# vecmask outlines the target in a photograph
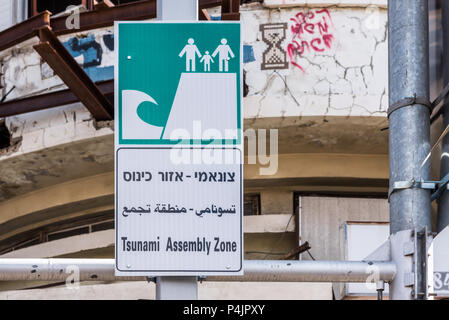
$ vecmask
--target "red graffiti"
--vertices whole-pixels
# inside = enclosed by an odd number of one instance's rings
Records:
[[[324,52],[332,47],[334,37],[331,32],[332,26],[332,21],[330,13],[327,9],[323,9],[319,10],[314,10],[307,12],[300,12],[295,15],[295,17],[290,19],[292,23],[291,28],[290,27],[293,36],[290,42],[287,46],[287,51],[290,63],[304,72],[304,68],[299,65],[298,61],[298,57],[302,56],[307,51],[312,51],[320,53]]]

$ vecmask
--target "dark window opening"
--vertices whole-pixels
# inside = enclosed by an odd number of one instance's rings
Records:
[[[36,245],[42,243],[79,235],[101,231],[114,229],[114,213],[110,211],[106,211],[90,215],[71,219],[55,223],[39,228],[27,231],[16,235],[1,241],[0,242],[0,255],[9,252]]]
[[[243,70],[243,97],[247,97],[249,92],[249,87],[246,82],[246,72],[247,71]]]
[[[260,207],[261,209],[260,200],[260,195],[258,194],[248,194],[244,196],[244,216],[260,215],[261,213]]]
[[[118,5],[134,2],[138,2],[139,0],[111,0],[112,3],[114,3],[114,5]],[[143,0],[140,0],[141,1]]]
[[[6,148],[10,146],[11,144],[11,135],[4,121],[0,121],[0,149]]]
[[[253,3],[257,2],[258,3],[263,3],[263,0],[241,0],[240,3],[242,4]]]
[[[89,233],[89,228],[87,225],[86,227],[76,228],[70,230],[52,233],[48,234],[47,237],[47,241],[52,241],[69,237],[78,235],[85,234]]]
[[[40,238],[38,237],[33,239],[32,239],[24,241],[24,242],[18,244],[13,248],[16,250],[17,250],[31,246],[36,245],[40,243]]]
[[[91,232],[94,232],[108,230],[113,229],[115,228],[114,221],[110,221],[102,223],[92,225],[91,230]]]
[[[78,6],[82,4],[86,6],[86,0],[31,0],[29,8],[30,15],[35,15],[42,12],[46,10],[50,11],[54,15],[66,11],[67,7],[72,6]]]

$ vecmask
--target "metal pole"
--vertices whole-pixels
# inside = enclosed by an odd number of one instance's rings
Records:
[[[444,48],[443,53],[444,79],[445,86],[449,81],[449,5],[449,1],[442,1],[442,10],[443,32],[443,44]],[[445,227],[449,225],[449,191],[445,190],[439,199],[437,225],[437,232],[441,232]],[[449,136],[447,136],[443,139],[442,146],[441,167],[440,172],[441,178],[445,177],[449,172]],[[443,110],[443,128],[446,128],[449,124],[449,99],[446,98]]]
[[[279,282],[366,282],[370,277],[376,269],[376,281],[392,282],[396,274],[396,265],[392,262],[366,261],[303,261],[293,260],[289,261],[255,260],[245,260],[244,265],[244,276],[215,276],[205,277],[203,281]],[[69,275],[74,275],[81,281],[146,281],[146,277],[116,277],[114,273],[115,259],[17,259],[5,258],[0,260],[0,281],[66,281]],[[162,282],[157,290],[163,289],[160,293],[161,297],[165,299],[164,285],[168,285],[171,289],[189,293],[192,287],[186,280],[192,277],[160,277],[156,282]],[[179,285],[187,288],[181,289],[175,286]]]
[[[197,290],[197,277],[158,277],[156,281],[156,300],[178,300],[187,299],[194,300],[198,299]],[[198,0],[157,0],[157,20],[171,20],[194,21],[198,21]]]
[[[390,106],[406,98],[415,97],[429,98],[429,59],[428,0],[389,0],[388,4],[389,36],[389,92]],[[420,104],[399,108],[389,116],[390,188],[397,182],[430,180],[430,162],[425,160],[430,151],[430,132],[429,109],[425,106]],[[431,229],[431,218],[430,191],[419,188],[411,188],[394,191],[390,196],[390,231],[392,235],[402,230],[421,230],[425,228]],[[405,288],[402,281],[398,279],[392,283],[392,286],[402,286],[405,290],[412,291],[409,287]],[[390,295],[393,300],[397,297],[393,294],[399,290],[392,290]],[[417,268],[418,277],[422,277],[421,268]],[[401,299],[412,295],[400,294]],[[418,291],[423,288],[414,288]]]

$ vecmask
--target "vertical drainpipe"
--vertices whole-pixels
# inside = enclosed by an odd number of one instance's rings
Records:
[[[443,40],[444,47],[443,54],[444,80],[445,86],[449,81],[449,56],[448,58],[449,50],[449,2],[445,0],[442,3]],[[441,232],[445,227],[449,225],[449,191],[445,190],[439,200],[437,224],[437,231]],[[441,179],[449,173],[449,136],[446,136],[442,143],[441,170],[440,168]],[[443,128],[446,128],[449,124],[449,99],[446,98],[443,110]]]
[[[388,6],[389,16],[389,93],[390,105],[404,99],[416,96],[429,99],[429,59],[428,0],[389,0]],[[394,182],[416,180],[430,180],[430,162],[428,161],[422,166],[430,150],[430,120],[429,110],[426,106],[415,104],[416,105],[401,108],[391,113],[389,120],[390,188]],[[431,216],[430,191],[422,189],[409,189],[397,190],[390,195],[390,233],[393,234],[401,230],[414,229],[422,229],[427,226],[430,231],[431,223]]]
[[[388,0],[389,42],[389,101],[392,105],[407,98],[418,97],[429,101],[429,31],[428,0]],[[416,104],[397,109],[389,115],[390,188],[397,182],[430,180],[430,161],[424,162],[430,151],[430,112],[428,107],[420,104]],[[417,188],[395,190],[390,197],[390,234],[394,235],[400,231],[410,229],[420,231],[426,227],[431,231],[431,211],[430,190]],[[411,287],[406,287],[404,275],[398,275],[391,284],[390,293],[390,299],[413,299],[413,293]],[[424,270],[415,265],[416,286],[413,290],[424,291],[421,287]],[[422,249],[414,253],[420,262],[426,253]],[[402,263],[400,258],[396,263]]]

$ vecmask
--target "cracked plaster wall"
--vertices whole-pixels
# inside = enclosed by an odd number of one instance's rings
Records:
[[[15,87],[7,97],[6,101],[50,92],[67,88],[63,82],[43,60],[37,52],[33,49],[33,45],[40,43],[38,39],[39,38],[35,37],[14,47],[0,52],[0,60],[2,72],[1,81],[4,85],[2,95],[8,92],[14,85]],[[77,39],[80,43],[84,39],[92,38],[101,48],[101,54],[100,61],[95,65],[99,68],[104,68],[113,67],[115,61],[113,48],[108,41],[108,36],[113,35],[113,28],[102,28],[89,31],[60,36],[59,40],[67,46],[70,40]],[[75,60],[81,65],[86,64],[85,55],[80,54],[75,56]]]
[[[113,134],[112,123],[96,123],[87,109],[80,102],[68,105],[9,117],[4,120],[11,133],[12,141],[16,143],[11,148],[0,151],[0,160],[38,150],[81,140]],[[0,59],[2,67],[2,83],[4,83],[3,94],[7,93],[14,85],[15,87],[7,97],[5,101],[67,89],[65,84],[41,58],[32,46],[38,43],[38,38],[33,38],[13,48],[0,52]],[[86,32],[82,32],[59,37],[61,42],[66,43],[72,39],[86,39],[92,37],[101,47],[101,61],[95,65],[100,71],[106,70],[111,73],[107,68],[113,68],[114,62],[114,52],[110,44],[105,42],[105,38],[113,34],[113,28],[103,28]],[[85,55],[79,54],[74,58],[81,66],[85,63]]]
[[[297,56],[295,61],[303,67],[303,71],[291,64],[284,70],[261,70],[262,55],[267,46],[261,39],[260,24],[284,22],[288,24],[287,36],[281,47],[286,50],[293,37],[291,19],[300,12],[315,10],[307,7],[291,7],[280,9],[266,8],[259,4],[242,5],[241,12],[243,44],[251,47],[255,60],[244,64],[248,94],[244,100],[244,116],[246,120],[265,118],[306,117],[359,116],[365,117],[378,116],[385,119],[388,98],[387,93],[388,82],[387,69],[387,11],[381,8],[376,14],[373,28],[372,13],[363,8],[351,7],[328,7],[332,25],[330,29],[333,39],[331,47],[323,52],[306,51],[302,54]],[[97,130],[95,123],[88,112],[80,102],[66,106],[7,118],[6,123],[12,134],[13,139],[22,140],[13,153],[0,155],[0,159],[15,155],[75,141],[113,133],[113,129],[108,127]],[[6,99],[8,100],[66,88],[62,82],[42,60],[39,55],[32,49],[32,45],[38,42],[36,37],[14,48],[0,53],[6,93],[13,85],[17,86]],[[104,35],[111,34],[113,28],[104,28],[60,37],[61,42],[65,42],[74,37],[82,39],[93,35],[103,50],[102,68],[112,66],[114,53],[104,42]],[[78,56],[77,61],[82,64],[83,56]]]
[[[291,20],[300,12],[306,13],[313,10],[309,8],[298,7],[279,9],[267,9],[260,6],[251,5],[242,9],[243,40],[245,45],[252,46],[255,60],[244,65],[248,94],[244,102],[245,119],[269,117],[336,116],[374,116],[385,117],[388,103],[388,66],[387,11],[381,8],[374,13],[363,8],[344,8],[332,7],[328,9],[332,24],[329,31],[334,37],[330,48],[322,52],[306,49],[302,55],[296,55],[295,61],[305,70],[301,70],[290,63],[289,68],[285,70],[261,70],[261,63],[263,52],[267,47],[258,30],[261,23],[288,23],[287,35],[281,46],[285,51],[295,36],[291,29],[294,24]]]

